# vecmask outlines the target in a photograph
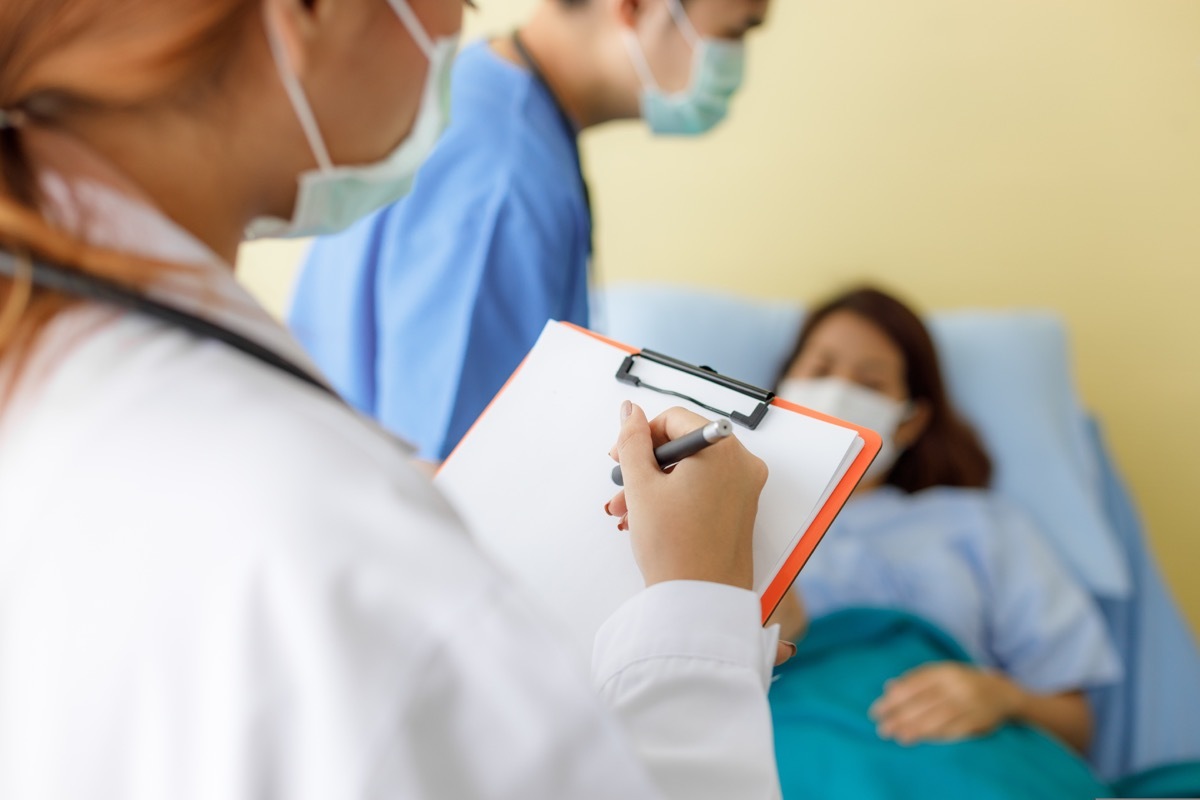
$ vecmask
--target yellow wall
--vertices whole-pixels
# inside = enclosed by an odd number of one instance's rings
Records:
[[[1200,583],[1191,576],[1200,565],[1200,475],[1200,235],[1200,2],[1179,0],[775,0],[768,28],[752,43],[748,83],[727,126],[699,141],[653,141],[637,126],[615,126],[584,137],[597,209],[598,276],[602,282],[633,278],[674,279],[758,294],[812,299],[857,277],[883,280],[928,307],[1037,305],[1059,310],[1069,323],[1084,401],[1100,416],[1148,523],[1152,543],[1178,599],[1200,631]],[[247,256],[245,275],[274,308],[282,307],[297,248],[257,245]],[[535,1],[496,0],[471,22],[471,31],[505,32]]]

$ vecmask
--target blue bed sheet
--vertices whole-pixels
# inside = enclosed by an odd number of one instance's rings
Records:
[[[970,659],[954,640],[928,622],[904,612],[880,609],[846,609],[814,620],[795,657],[779,669],[770,695],[784,798],[836,797],[840,800],[925,800],[944,797],[1011,798],[1062,800],[1111,796],[1112,787],[1096,778],[1085,761],[1053,738],[1028,726],[1008,724],[989,735],[955,743],[926,743],[907,747],[878,737],[866,709],[880,696],[885,681],[925,662]]]

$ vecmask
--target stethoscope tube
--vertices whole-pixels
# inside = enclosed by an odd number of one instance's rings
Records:
[[[99,302],[151,317],[173,327],[185,330],[201,338],[218,341],[342,401],[326,383],[278,353],[236,332],[186,311],[160,302],[123,285],[61,265],[33,258],[26,254],[16,254],[0,249],[0,276],[14,281],[29,280],[36,287],[72,297]]]

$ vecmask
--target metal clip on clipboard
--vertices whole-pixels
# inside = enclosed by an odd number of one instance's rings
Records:
[[[775,393],[718,373],[708,367],[696,366],[651,350],[645,349],[624,359],[615,376],[618,381],[688,401],[711,412],[727,417],[735,423],[754,431],[765,417]],[[724,409],[712,404],[713,394],[732,393],[732,399],[741,403],[743,408]],[[679,389],[665,388],[663,379],[666,368],[684,376]],[[648,373],[642,376],[632,374],[640,358],[646,362],[642,369]]]

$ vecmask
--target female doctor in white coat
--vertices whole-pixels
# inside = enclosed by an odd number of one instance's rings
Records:
[[[760,798],[777,793],[766,687],[777,636],[759,625],[757,599],[750,591],[750,534],[765,468],[734,441],[722,442],[665,475],[652,465],[652,444],[694,427],[697,419],[677,410],[649,424],[637,407],[610,421],[629,488],[609,508],[624,517],[648,588],[614,615],[596,641],[591,683],[510,582],[480,555],[443,500],[403,451],[325,392],[293,341],[235,284],[231,270],[242,231],[257,218],[283,219],[296,234],[316,224],[344,223],[400,195],[444,122],[443,86],[462,16],[458,0],[6,0],[0,6],[0,796],[8,800],[75,798],[649,798]],[[521,507],[496,509],[521,525]]]

